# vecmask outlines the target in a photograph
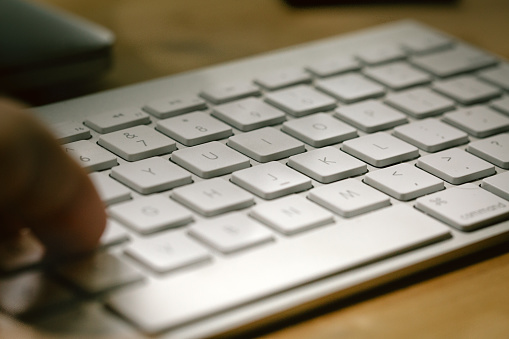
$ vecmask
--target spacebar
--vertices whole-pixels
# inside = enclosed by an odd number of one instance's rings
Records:
[[[405,205],[396,205],[358,218],[342,222],[278,244],[268,245],[264,248],[229,260],[223,260],[204,268],[178,276],[156,281],[120,292],[109,298],[108,305],[147,333],[154,333],[182,325],[307,283],[368,263],[450,237],[448,228],[431,218]]]

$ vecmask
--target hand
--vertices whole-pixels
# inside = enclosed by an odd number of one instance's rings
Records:
[[[79,165],[69,158],[47,130],[19,104],[0,98],[0,239],[3,240],[18,236],[22,230],[29,229],[45,246],[48,253],[57,255],[82,253],[92,250],[96,245],[104,229],[106,222],[106,214],[102,203],[86,173]]]

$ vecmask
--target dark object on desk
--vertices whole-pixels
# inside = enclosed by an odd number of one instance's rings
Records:
[[[376,5],[411,4],[452,4],[460,1],[458,0],[283,0],[289,5],[295,7],[308,7],[325,6],[348,5]]]
[[[114,39],[113,34],[105,29],[76,17],[53,9],[19,0],[0,0],[0,91],[8,93],[31,90],[88,79],[101,73],[111,65],[111,51]]]

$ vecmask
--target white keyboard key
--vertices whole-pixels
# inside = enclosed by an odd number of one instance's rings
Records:
[[[278,124],[286,120],[285,114],[279,110],[257,98],[247,98],[233,102],[215,106],[212,110],[212,115],[238,129],[242,131],[248,131],[267,126]]]
[[[158,273],[165,273],[196,264],[210,261],[211,257],[207,250],[202,246],[182,232],[170,232],[165,234],[147,238],[137,239],[126,247],[125,253],[154,271]]]
[[[383,167],[419,157],[419,152],[417,148],[388,134],[382,132],[378,132],[373,134],[367,135],[354,139],[343,142],[341,149],[346,152],[376,167]]]
[[[467,134],[438,120],[430,118],[427,119],[416,121],[406,125],[396,127],[394,130],[394,135],[399,138],[427,152],[434,152],[469,142]]]
[[[506,116],[491,109],[489,107],[477,105],[477,106],[462,108],[452,112],[445,114],[443,120],[448,123],[461,129],[476,137],[485,137],[509,130],[509,117]]]
[[[122,286],[142,281],[144,276],[137,270],[129,264],[118,258],[117,256],[102,251],[78,260],[74,260],[67,264],[57,267],[56,272],[57,274],[84,292],[91,295],[96,294],[103,293]]]
[[[231,177],[232,182],[253,193],[265,199],[272,199],[305,190],[312,187],[311,180],[305,176],[278,162],[271,162],[259,165],[246,169],[234,172]]]
[[[64,122],[50,126],[51,130],[58,141],[63,144],[91,138],[91,134],[89,129],[79,122],[69,121],[71,122]]]
[[[151,195],[153,196],[144,197],[112,206],[108,208],[108,214],[121,223],[142,234],[149,234],[166,229],[181,226],[187,224],[192,221],[192,215],[188,210],[171,200],[167,197],[162,195]]]
[[[298,84],[311,82],[311,76],[302,69],[294,68],[286,68],[288,69],[275,70],[265,74],[259,76],[255,79],[255,83],[269,90],[274,90],[289,86]]]
[[[509,217],[509,203],[505,200],[473,184],[466,184],[449,189],[426,196],[417,199],[415,207],[434,217],[463,231],[471,231],[498,221],[507,220]]]
[[[103,135],[98,139],[98,144],[104,147],[128,161],[135,161],[172,152],[172,151],[176,150],[176,143],[148,126],[137,126],[127,129],[118,131]]]
[[[363,162],[347,154],[332,146],[322,148],[290,157],[288,161],[289,166],[322,183],[328,183],[361,174],[367,172],[367,165]]]
[[[112,219],[108,219],[105,229],[99,241],[101,247],[106,247],[114,245],[125,242],[129,240],[129,234],[119,223]]]
[[[320,226],[333,223],[334,222],[333,215],[329,212],[321,207],[298,195],[291,195],[286,197],[273,201],[260,204],[252,208],[250,214],[252,217],[284,234],[289,235]]]
[[[273,240],[273,236],[271,232],[263,226],[243,214],[237,213],[233,213],[224,216],[197,223],[191,226],[189,232],[193,236],[219,251],[226,254],[238,251]]]
[[[481,183],[481,187],[505,199],[505,200],[509,200],[509,171],[502,173],[484,179]]]
[[[266,127],[261,129],[233,136],[228,139],[227,145],[242,153],[259,162],[267,162],[288,157],[295,154],[301,153],[305,151],[305,147],[303,143],[287,135],[276,129],[270,127]]]
[[[316,87],[320,90],[344,102],[349,103],[370,98],[381,96],[385,94],[385,90],[383,86],[372,81],[357,73],[353,73],[317,80],[316,83]]]
[[[500,89],[479,80],[472,76],[461,76],[453,78],[434,82],[432,88],[436,91],[461,103],[461,104],[468,105],[489,100],[490,99],[500,96],[502,93]]]
[[[305,68],[315,75],[321,77],[326,77],[338,74],[356,70],[360,69],[360,65],[358,61],[352,58],[346,57],[329,57],[329,58],[313,61]]]
[[[336,109],[334,116],[368,133],[371,133],[391,128],[393,127],[407,122],[406,116],[400,112],[378,101],[372,100],[367,100],[362,102],[357,103],[346,106],[342,106]]]
[[[158,118],[163,119],[198,110],[202,110],[207,108],[206,103],[201,99],[195,96],[184,96],[180,97],[172,97],[164,99],[160,99],[152,102],[143,106],[143,110],[153,115]]]
[[[181,203],[207,217],[245,208],[254,204],[254,199],[252,195],[229,182],[220,178],[215,178],[174,189],[171,196],[173,199]]]
[[[107,305],[147,333],[156,333],[190,323],[198,319],[240,306],[335,274],[439,241],[451,237],[448,228],[442,224],[408,206],[401,204],[396,206],[380,210],[353,220],[342,222],[341,226],[320,228],[301,237],[272,246],[265,246],[263,250],[246,253],[231,260],[225,260],[178,277],[149,281],[145,284],[121,291],[110,296]],[[178,305],[175,309],[169,310],[167,305]]]
[[[153,157],[136,162],[125,164],[115,167],[111,172],[111,176],[121,182],[142,194],[149,194],[163,191],[187,184],[192,182],[191,174],[180,167],[162,158],[157,157]]]
[[[505,97],[495,100],[490,103],[490,107],[491,107],[494,109],[507,115],[509,115],[509,96],[505,96]]]
[[[315,188],[310,191],[308,195],[309,199],[330,210],[346,218],[369,212],[390,205],[390,201],[389,197],[382,193],[355,179],[347,179],[328,185]]]
[[[406,54],[404,52],[399,46],[395,45],[391,45],[383,44],[385,45],[371,46],[363,49],[356,54],[356,58],[369,65],[373,65],[402,59],[406,58]]]
[[[325,113],[318,113],[305,117],[284,122],[281,130],[310,145],[315,147],[319,147],[339,143],[345,140],[353,138],[357,136],[357,131],[350,126],[340,121]]]
[[[366,68],[363,72],[366,76],[383,84],[395,90],[398,90],[418,85],[429,83],[432,79],[430,75],[413,67],[406,63],[402,62],[398,62],[390,64]]]
[[[301,116],[317,112],[330,110],[337,106],[334,99],[306,85],[300,85],[288,88],[287,88],[273,92],[267,93],[265,97],[265,101],[274,106],[294,116],[300,117]]]
[[[415,65],[439,77],[446,77],[466,72],[475,70],[495,64],[496,60],[493,56],[489,55],[482,51],[474,48],[462,45],[460,45],[451,49],[427,55],[413,57],[410,61]]]
[[[81,140],[63,146],[65,152],[71,156],[84,168],[89,172],[105,170],[117,165],[117,158],[112,154],[101,147],[89,141]]]
[[[89,176],[93,183],[101,199],[106,206],[131,199],[131,191],[126,187],[103,173],[94,172],[96,173],[90,173]]]
[[[172,153],[171,160],[176,163],[197,175],[203,178],[210,178],[230,173],[250,166],[250,160],[245,156],[217,141],[213,141],[208,143],[179,150]]]
[[[505,169],[509,169],[509,133],[505,133],[481,140],[476,141],[470,143],[467,147],[467,151],[497,166]]]
[[[124,109],[107,112],[89,116],[84,122],[85,125],[100,133],[108,133],[127,128],[139,125],[148,124],[150,123],[150,119],[147,114],[137,109],[132,108],[130,109]]]
[[[482,178],[491,175],[495,173],[495,168],[491,164],[472,155],[458,148],[453,148],[422,157],[417,161],[416,166],[452,184],[458,185],[464,183]]]
[[[478,73],[478,76],[482,79],[495,85],[503,88],[504,90],[509,91],[509,64],[503,64],[496,67],[485,70]]]
[[[453,101],[426,88],[416,88],[399,92],[391,93],[387,95],[385,102],[390,105],[416,118],[423,118],[439,114],[454,109],[454,103]]]
[[[443,181],[409,164],[400,164],[376,171],[370,172],[365,175],[364,182],[393,197],[399,200],[410,200],[443,189],[444,185]]]
[[[259,88],[249,83],[236,83],[234,84],[219,84],[214,86],[210,86],[200,92],[200,96],[214,103],[215,104],[219,104],[238,99],[250,96],[257,96],[261,94]]]
[[[412,34],[411,38],[405,39],[402,43],[402,48],[410,53],[415,54],[425,54],[437,51],[437,50],[444,49],[452,45],[452,40],[441,35],[429,32],[424,32],[417,34]]]
[[[232,130],[229,126],[205,113],[201,112],[194,112],[181,115],[180,116],[158,121],[157,124],[156,129],[183,144],[187,146],[192,146],[211,141],[223,139],[232,135]]]

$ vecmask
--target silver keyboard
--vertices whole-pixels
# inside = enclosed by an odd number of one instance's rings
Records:
[[[45,330],[68,334],[149,335],[164,338],[202,337],[239,332],[253,324],[264,324],[311,305],[343,297],[508,240],[509,229],[509,64],[496,56],[417,23],[404,21],[233,62],[38,108],[38,115],[51,127],[67,152],[88,170],[111,216],[99,250],[92,257],[64,264],[5,268],[0,284],[1,309]]]

